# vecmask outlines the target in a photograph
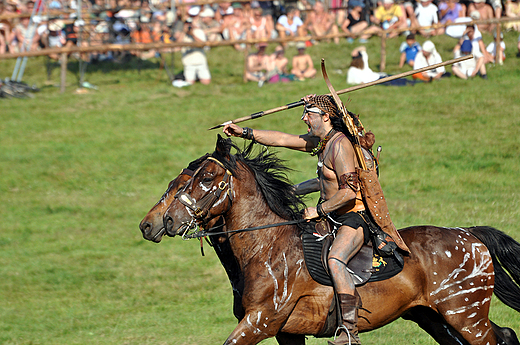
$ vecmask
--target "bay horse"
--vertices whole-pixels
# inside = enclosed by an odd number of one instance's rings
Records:
[[[520,344],[513,330],[496,326],[489,320],[488,315],[493,288],[497,296],[507,305],[519,311],[520,281],[520,244],[498,230],[486,227],[466,228],[442,228],[430,226],[416,226],[399,231],[412,253],[403,257],[405,262],[402,272],[386,280],[367,283],[357,288],[363,304],[359,312],[359,328],[361,332],[373,330],[402,317],[415,322],[441,344]],[[232,233],[228,236],[230,246],[243,277],[242,306],[245,314],[224,344],[256,344],[264,339],[275,336],[280,344],[305,344],[305,335],[324,336],[330,337],[331,333],[324,333],[331,308],[335,305],[333,287],[317,284],[306,269],[300,237],[301,229],[298,225],[284,225],[257,231]],[[262,152],[255,157],[250,156],[251,147],[242,152],[235,145],[219,136],[215,152],[205,160],[181,191],[180,196],[197,205],[213,200],[196,213],[176,198],[164,213],[164,225],[169,235],[182,234],[193,219],[205,223],[220,216],[224,218],[227,229],[241,229],[264,224],[272,224],[300,218],[304,206],[285,177],[283,163],[272,154]],[[232,147],[238,152],[234,155],[230,153]]]

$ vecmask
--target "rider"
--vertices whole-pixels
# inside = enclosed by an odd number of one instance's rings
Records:
[[[305,103],[302,119],[308,126],[308,134],[296,135],[273,131],[242,128],[235,124],[226,124],[223,130],[225,134],[252,140],[264,145],[282,147],[307,152],[318,156],[318,177],[301,183],[295,187],[298,194],[305,194],[320,190],[321,197],[317,207],[309,207],[305,210],[304,218],[309,219],[323,217],[327,214],[340,225],[329,253],[328,264],[340,302],[342,320],[343,324],[338,330],[340,334],[331,344],[360,344],[357,324],[359,307],[361,307],[361,299],[355,290],[355,286],[352,276],[345,268],[348,261],[359,251],[363,244],[369,241],[369,229],[364,217],[364,205],[360,192],[357,171],[358,163],[351,140],[351,136],[343,121],[341,113],[336,105],[332,96],[326,95],[309,95],[302,99]]]

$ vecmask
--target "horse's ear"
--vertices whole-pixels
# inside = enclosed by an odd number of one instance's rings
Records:
[[[228,156],[230,152],[231,146],[231,139],[229,138],[223,138],[219,133],[218,136],[216,146],[216,152],[217,152],[223,156]]]

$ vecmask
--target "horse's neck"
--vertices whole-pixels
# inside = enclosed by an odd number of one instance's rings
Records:
[[[234,253],[241,267],[245,267],[253,260],[264,260],[266,253],[272,260],[276,259],[267,252],[276,246],[284,246],[284,251],[276,251],[281,255],[286,255],[294,250],[295,244],[299,240],[297,226],[293,225],[289,225],[236,233],[231,235],[230,242]],[[286,220],[277,215],[270,209],[261,196],[253,198],[240,198],[241,202],[236,202],[225,218],[226,224],[228,230],[244,229],[254,227],[286,222]]]

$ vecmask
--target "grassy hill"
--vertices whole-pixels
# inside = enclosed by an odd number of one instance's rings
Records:
[[[222,344],[237,323],[232,314],[232,295],[227,277],[210,247],[202,258],[198,242],[167,238],[157,245],[143,239],[138,228],[139,221],[161,196],[169,181],[192,160],[214,149],[217,131],[206,131],[211,125],[295,101],[307,94],[328,92],[322,78],[287,84],[271,84],[260,88],[254,83],[242,84],[243,54],[226,47],[209,50],[208,57],[213,79],[211,86],[196,85],[181,89],[172,88],[156,60],[137,63],[88,66],[86,79],[100,90],[76,95],[77,63],[69,63],[67,92],[60,94],[57,87],[45,86],[45,59],[30,59],[23,81],[43,87],[32,99],[0,99],[0,344]],[[460,80],[452,77],[438,82],[405,87],[376,86],[341,96],[350,110],[359,113],[364,124],[376,134],[376,145],[381,145],[381,180],[393,219],[398,227],[425,224],[445,226],[492,225],[520,241],[520,172],[519,101],[520,59],[515,58],[517,33],[505,33],[507,60],[503,66],[488,66],[488,79]],[[414,324],[400,320],[382,329],[362,335],[363,344],[434,344],[433,340]],[[345,82],[352,46],[343,41],[340,45],[321,43],[308,49],[316,65],[323,56],[336,89],[348,88]],[[274,114],[247,124],[252,127],[298,133],[307,131],[300,119],[301,109]],[[308,155],[280,150],[280,154],[294,170],[289,177],[296,182],[314,177],[316,160]],[[491,320],[520,332],[520,315],[493,299]],[[398,73],[399,39],[388,41],[387,73]],[[433,38],[443,59],[450,59],[455,41],[444,36]],[[367,45],[372,69],[378,70],[380,41],[374,37]],[[11,76],[15,61],[0,61],[0,77]],[[181,71],[180,55],[175,55],[175,72]],[[326,340],[309,338],[308,344],[323,344]],[[60,77],[56,68],[51,77],[56,84]],[[295,48],[287,48],[288,58],[296,53]]]

